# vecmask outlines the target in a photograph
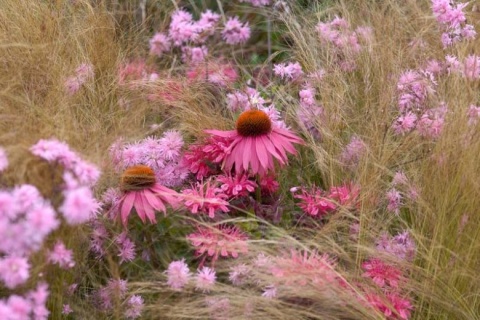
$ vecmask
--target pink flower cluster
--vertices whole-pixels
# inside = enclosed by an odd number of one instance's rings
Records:
[[[233,45],[238,44],[244,44],[250,37],[250,27],[248,26],[248,22],[242,23],[238,17],[229,17],[226,23],[222,32],[222,36],[224,40],[227,44]]]
[[[300,101],[300,105],[297,109],[297,117],[300,124],[304,126],[307,131],[316,139],[320,139],[321,137],[320,132],[317,128],[317,122],[322,119],[324,115],[324,111],[322,106],[317,103],[315,97],[315,90],[312,86],[307,86],[299,92]]]
[[[337,209],[339,205],[354,209],[357,204],[359,192],[359,188],[357,186],[351,185],[343,185],[339,187],[331,187],[328,193],[315,186],[314,186],[309,189],[303,188],[293,188],[290,190],[294,193],[293,198],[301,199],[298,206],[307,214],[313,217],[317,217],[321,218],[328,214],[333,212]],[[300,190],[301,194],[295,194]]]
[[[192,275],[184,259],[176,261],[172,261],[165,272],[167,276],[167,285],[174,290],[179,291],[183,289],[188,283],[191,279]],[[195,283],[195,288],[205,293],[210,291],[215,284],[216,280],[216,273],[214,269],[207,267],[203,267],[197,270],[197,273],[193,276]]]
[[[53,165],[59,164],[65,169],[73,174],[80,184],[84,185],[93,186],[98,180],[101,174],[98,168],[94,165],[83,160],[78,154],[71,150],[68,144],[59,141],[55,139],[41,139],[29,149],[33,154],[44,159]]]
[[[45,201],[41,196],[38,190],[33,185],[21,185],[10,191],[0,191],[0,234],[2,234],[2,241],[0,241],[0,252],[7,254],[23,255],[27,255],[40,249],[45,239],[53,230],[57,229],[60,223],[56,217],[56,213],[49,202]]]
[[[247,196],[257,188],[257,184],[253,181],[249,180],[247,175],[243,174],[237,174],[233,176],[229,175],[223,175],[217,177],[217,181],[221,183],[220,189],[227,195],[229,199],[243,197]]]
[[[75,94],[87,81],[94,78],[94,73],[93,66],[87,63],[83,63],[78,67],[76,69],[74,75],[66,79],[64,85],[68,93],[71,95]]]
[[[65,244],[61,241],[57,241],[57,242],[54,246],[53,250],[49,251],[48,254],[48,261],[53,264],[57,264],[60,267],[64,269],[68,269],[74,267],[75,263],[73,257],[73,251],[66,248]]]
[[[335,61],[343,71],[352,71],[356,69],[355,57],[359,54],[362,49],[362,47],[359,41],[359,37],[366,42],[371,41],[372,37],[372,30],[367,27],[360,27],[356,30],[353,30],[347,21],[343,18],[335,17],[332,21],[324,23],[320,22],[317,24],[316,29],[323,44],[328,44],[335,55]]]
[[[182,162],[182,149],[184,142],[180,133],[176,131],[166,131],[161,138],[149,137],[135,143],[125,144],[119,140],[110,147],[110,156],[117,171],[121,171],[129,167],[137,165],[145,165],[153,169],[156,176],[157,182],[165,186],[178,186],[186,179],[188,172]]]
[[[414,241],[407,230],[392,237],[387,233],[382,234],[376,242],[376,249],[383,253],[385,253],[397,258],[398,259],[407,261],[411,262],[414,259],[416,251],[416,246]]]
[[[106,286],[102,287],[95,292],[94,297],[99,309],[105,312],[112,312],[117,302],[122,306],[122,311],[127,319],[136,319],[140,317],[144,304],[143,298],[137,295],[133,295],[127,298],[127,281],[120,279],[110,279]]]
[[[232,84],[237,80],[238,76],[237,72],[233,64],[224,62],[214,62],[210,61],[202,64],[192,64],[190,69],[186,72],[187,79],[193,81],[205,81],[217,85],[221,87],[226,87]]]
[[[15,294],[10,296],[6,299],[0,299],[0,319],[9,320],[28,319],[43,320],[47,320],[50,313],[46,307],[46,303],[49,295],[48,286],[45,284],[39,284],[36,289],[28,292],[23,296],[20,296]]]
[[[273,72],[274,70],[275,75],[279,76],[281,79],[289,81],[294,81],[299,80],[304,73],[301,66],[299,62],[288,62],[290,63],[285,63],[275,64],[274,67]]]
[[[231,93],[227,94],[227,105],[230,110],[234,112],[248,110],[258,108],[263,108],[266,102],[262,97],[259,92],[255,89],[250,87],[246,87],[245,91],[235,91]]]
[[[247,253],[248,249],[247,240],[247,236],[236,227],[227,226],[221,225],[223,226],[209,227],[205,227],[199,226],[196,233],[192,233],[186,237],[196,249],[195,255],[204,257],[203,258],[200,264],[202,267],[207,257],[211,257],[212,266],[220,256],[225,257],[230,256],[234,258],[238,257],[238,253]]]
[[[473,40],[476,36],[476,32],[473,25],[466,23],[466,17],[463,10],[469,3],[460,3],[456,4],[451,0],[432,0],[432,10],[434,15],[444,31],[441,38],[444,48],[448,47],[463,40]]]
[[[367,146],[365,142],[357,135],[352,136],[350,141],[345,147],[342,152],[340,156],[341,161],[347,166],[354,167],[358,164],[363,156],[367,150]]]

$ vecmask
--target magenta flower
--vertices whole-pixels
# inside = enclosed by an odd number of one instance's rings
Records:
[[[214,269],[207,267],[203,267],[203,268],[198,270],[196,275],[195,276],[195,285],[196,289],[201,291],[205,293],[205,292],[209,292],[212,287],[214,286],[216,279],[216,273]]]
[[[184,259],[178,261],[174,261],[169,264],[168,268],[165,272],[167,276],[167,283],[172,289],[176,290],[180,290],[189,282],[191,275],[187,264],[186,264]]]
[[[234,176],[226,175],[218,176],[216,180],[222,183],[220,188],[229,198],[233,198],[244,197],[249,195],[249,193],[253,192],[257,186],[255,182],[248,179],[248,177],[244,174],[238,174]]]
[[[212,186],[210,180],[206,183],[196,183],[196,185],[189,189],[182,190],[184,205],[189,209],[192,214],[205,213],[211,218],[214,218],[216,211],[229,212],[228,205],[230,204],[225,200],[229,197],[224,193],[222,189]]]
[[[410,314],[413,309],[413,306],[409,300],[401,297],[394,293],[388,293],[385,298],[383,298],[374,293],[370,293],[366,295],[366,298],[371,307],[372,307],[383,313],[388,319],[398,319],[397,315],[402,319],[406,320],[410,318]]]
[[[226,172],[229,172],[234,165],[237,173],[248,172],[249,168],[253,174],[259,174],[263,175],[268,171],[274,171],[274,158],[284,165],[288,162],[287,153],[296,154],[296,150],[293,146],[294,143],[301,144],[303,140],[286,129],[281,128],[272,124],[272,121],[264,111],[256,110],[249,110],[242,113],[237,120],[236,130],[229,131],[209,130],[205,131],[213,135],[228,138],[232,138],[232,142],[229,147],[223,164]]]
[[[119,246],[119,252],[118,256],[120,257],[120,265],[124,262],[132,261],[134,260],[136,256],[135,245],[128,237],[126,232],[122,232],[116,239],[116,241]]]
[[[337,207],[333,201],[329,199],[327,193],[314,185],[310,190],[303,188],[300,189],[301,194],[295,194],[294,197],[301,200],[298,205],[305,213],[313,217],[322,217],[334,211]]]
[[[248,250],[247,241],[247,236],[240,231],[237,227],[221,226],[217,226],[213,228],[208,228],[199,226],[196,233],[189,234],[187,238],[196,249],[195,255],[200,256],[204,256],[199,266],[203,266],[204,262],[207,257],[212,257],[212,266],[220,256],[225,257],[230,256],[234,258],[238,257],[238,253],[246,253]]]
[[[410,112],[407,112],[407,113],[398,117],[392,127],[393,127],[394,132],[398,135],[404,135],[410,132],[414,129],[416,125],[417,117],[414,113]]]
[[[65,199],[63,203],[59,208],[68,224],[73,225],[81,224],[86,222],[94,217],[99,207],[99,203],[94,197],[90,188],[86,187],[81,187],[71,190],[66,190],[63,192]]]
[[[183,160],[190,171],[196,175],[197,180],[201,180],[215,173],[215,164],[221,163],[226,155],[226,151],[230,143],[230,140],[220,137],[211,137],[203,144],[194,144],[190,145],[188,150],[184,153],[184,158]]]
[[[238,17],[229,17],[226,23],[222,32],[222,36],[226,43],[232,45],[245,43],[250,37],[250,27],[248,26],[248,22],[242,23],[240,22]]]
[[[387,285],[393,288],[398,288],[399,282],[401,279],[402,274],[401,270],[391,265],[385,263],[381,260],[376,258],[365,261],[362,265],[362,267],[365,271],[362,276],[370,278],[380,287],[384,287]]]
[[[128,217],[133,207],[144,224],[147,218],[151,223],[156,223],[155,211],[163,211],[166,215],[166,207],[164,202],[175,208],[178,203],[176,192],[157,183],[156,181],[155,174],[152,169],[146,166],[139,165],[127,169],[122,176],[122,187],[124,194],[120,200],[117,209],[119,212],[122,223],[126,226]]]

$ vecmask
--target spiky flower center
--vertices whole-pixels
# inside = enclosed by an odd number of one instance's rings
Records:
[[[123,191],[140,190],[145,189],[154,185],[156,181],[155,174],[153,170],[149,167],[144,165],[137,165],[128,168],[124,171],[121,177],[121,188]]]
[[[240,115],[237,121],[236,126],[237,131],[241,136],[248,137],[254,137],[267,134],[271,131],[272,127],[272,123],[268,115],[264,112],[260,110],[247,110]]]

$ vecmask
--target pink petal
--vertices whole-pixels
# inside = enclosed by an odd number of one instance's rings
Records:
[[[237,136],[237,131],[235,130],[228,131],[214,130],[204,130],[205,132],[213,135],[222,137],[227,138],[233,137]]]
[[[154,209],[149,203],[146,198],[146,193],[149,192],[151,192],[147,189],[141,193],[141,197],[143,205],[144,211],[145,209],[146,216],[150,221],[152,223],[156,223],[156,219]]]
[[[147,192],[146,191],[145,196],[146,199],[155,210],[162,211],[165,213],[166,213],[166,208],[162,201],[159,199],[153,194],[149,192]]]
[[[258,158],[257,152],[256,148],[257,150],[256,144],[258,144],[260,140],[255,138],[252,138],[251,157],[252,172],[256,174],[257,173],[259,172],[260,166],[260,162]]]
[[[245,140],[245,147],[243,151],[243,167],[244,171],[248,171],[249,164],[251,160],[252,156],[252,139],[251,137],[247,137]]]
[[[264,139],[261,137],[257,139],[256,144],[256,150],[260,163],[263,168],[268,168],[268,156],[264,142]]]
[[[263,136],[262,139],[266,148],[266,150],[276,158],[283,164],[285,164],[285,162],[284,160],[276,150],[274,145],[268,136]]]
[[[124,199],[121,208],[121,218],[122,222],[126,227],[127,218],[131,211],[135,201],[136,192],[134,191],[127,193],[124,197]]]
[[[135,204],[135,208],[137,212],[138,215],[144,224],[146,221],[146,213],[143,202],[142,198],[143,198],[141,193],[139,193],[136,198]]]

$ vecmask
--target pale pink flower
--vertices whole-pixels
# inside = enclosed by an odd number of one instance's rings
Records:
[[[165,272],[167,276],[167,283],[172,289],[177,290],[181,290],[189,282],[191,275],[187,264],[186,264],[184,259],[177,261],[173,261],[169,264],[168,268]]]
[[[402,196],[401,195],[399,191],[398,192],[395,188],[391,188],[386,194],[387,199],[388,201],[387,210],[396,214],[397,216],[399,213],[399,209],[401,205]]]
[[[263,294],[262,292],[262,297],[264,297],[268,299],[273,299],[277,297],[277,287],[273,285],[272,285],[265,288]]]
[[[408,179],[406,175],[403,171],[398,171],[396,172],[395,173],[392,182],[393,185],[408,185],[409,183]]]
[[[346,165],[353,166],[359,163],[360,160],[366,151],[366,144],[362,139],[357,136],[353,136],[348,144],[344,149],[340,157],[342,161]]]
[[[203,266],[204,262],[207,257],[212,257],[212,266],[220,256],[225,257],[230,256],[234,258],[238,257],[238,253],[245,253],[248,251],[247,236],[236,227],[222,226],[218,226],[211,228],[203,227],[199,226],[196,233],[188,234],[187,239],[196,249],[195,254],[198,256],[204,256],[199,266]]]
[[[63,304],[62,310],[62,314],[67,315],[71,314],[73,311],[69,304]]]
[[[193,64],[197,64],[203,62],[208,54],[208,49],[206,46],[198,47],[190,47],[184,46],[186,47],[182,47],[182,60],[184,63]]]
[[[144,307],[144,301],[142,297],[138,295],[132,295],[127,301],[127,308],[125,312],[125,317],[128,319],[136,319],[140,317]]]
[[[212,185],[210,180],[205,183],[197,183],[189,189],[182,190],[182,197],[184,201],[184,205],[189,209],[192,214],[205,213],[211,218],[215,218],[215,213],[219,211],[225,212],[229,212],[228,206],[229,204],[226,200],[228,197],[223,190]]]
[[[208,62],[197,64],[192,65],[190,69],[186,73],[187,79],[194,81],[204,81],[212,83],[221,87],[226,87],[233,84],[238,78],[238,74],[233,64],[227,63],[208,61]]]
[[[223,163],[225,172],[229,172],[235,166],[236,173],[248,172],[249,168],[253,174],[259,174],[264,175],[266,172],[274,170],[274,157],[283,165],[288,163],[287,153],[296,154],[293,144],[302,144],[303,140],[294,134],[289,129],[280,128],[272,124],[272,121],[264,111],[256,110],[249,110],[242,113],[237,120],[236,129],[231,131],[209,130],[205,131],[215,136],[233,139],[232,140]]]
[[[394,266],[384,263],[382,260],[373,258],[366,261],[361,265],[365,272],[361,276],[370,278],[380,287],[384,287],[387,285],[393,288],[398,288],[401,278],[402,274],[401,270]]]
[[[213,35],[215,32],[215,28],[221,17],[219,14],[215,13],[210,10],[206,10],[205,12],[202,12],[200,18],[197,23],[197,27],[202,30],[202,34]]]
[[[441,135],[444,126],[445,116],[447,112],[447,108],[445,104],[443,104],[439,107],[427,110],[421,117],[417,124],[417,130],[421,136],[433,139],[437,139]]]
[[[245,43],[250,37],[250,28],[247,23],[249,22],[241,23],[238,17],[229,17],[226,23],[222,32],[222,36],[226,43],[232,45]]]
[[[233,283],[231,284],[238,286],[244,284],[246,280],[250,277],[251,277],[251,273],[252,271],[250,267],[245,264],[240,264],[234,266],[230,268],[229,276],[229,280]]]
[[[224,175],[216,177],[218,181],[222,183],[220,187],[223,192],[230,198],[244,197],[249,195],[249,193],[253,192],[258,185],[253,181],[249,180],[247,175],[243,174],[238,174],[233,176],[229,175]]]
[[[168,38],[165,34],[161,33],[157,33],[149,40],[150,48],[150,54],[157,55],[155,56],[161,57],[163,53],[169,51],[171,46],[170,40]]]
[[[398,135],[404,135],[410,132],[415,128],[417,119],[417,116],[413,113],[409,111],[405,114],[398,117],[395,121],[392,127],[393,127],[394,132]]]
[[[4,149],[0,147],[0,172],[4,171],[8,166],[9,162],[8,161],[7,155]]]
[[[136,247],[134,243],[129,239],[126,232],[122,232],[116,239],[116,242],[119,246],[119,252],[118,256],[120,257],[120,263],[132,261],[135,259],[136,255],[136,250],[135,252]]]
[[[416,251],[416,246],[414,241],[407,230],[392,237],[388,234],[383,234],[377,239],[376,246],[377,250],[382,252],[387,253],[401,260],[411,261],[414,259]]]
[[[99,207],[99,203],[94,197],[90,188],[86,187],[81,187],[71,190],[66,190],[63,192],[65,199],[63,203],[59,208],[59,211],[62,212],[65,219],[68,224],[73,225],[84,223],[88,221],[95,216]]]
[[[468,125],[476,125],[478,122],[480,118],[480,106],[472,105],[470,105],[468,111],[467,116],[468,114]]]
[[[0,278],[4,283],[7,288],[13,289],[20,285],[25,283],[28,280],[29,276],[30,265],[28,261],[25,257],[18,257],[11,255],[0,259]]]
[[[209,292],[214,285],[216,280],[216,273],[214,269],[207,267],[202,267],[204,268],[198,270],[196,275],[195,276],[195,286],[197,290],[200,290],[205,293],[205,292]]]
[[[360,191],[359,186],[352,184],[344,184],[340,186],[334,186],[330,188],[329,192],[327,197],[333,200],[340,205],[350,208],[355,208],[358,203],[358,198]]]
[[[282,63],[274,65],[274,70],[273,68],[274,73],[282,79],[286,80],[295,81],[299,79],[303,74],[303,71],[301,65],[297,62],[292,63],[292,62],[286,63],[288,64]]]
[[[176,10],[172,15],[172,19],[170,24],[168,33],[170,38],[172,39],[175,46],[180,46],[187,42],[196,42],[199,38],[199,34],[201,30],[194,22],[191,14],[183,10]]]
[[[472,55],[470,55],[465,58],[464,63],[463,73],[466,78],[470,80],[476,80],[480,78],[480,56]]]
[[[232,318],[230,315],[231,306],[230,301],[228,298],[211,297],[207,297],[205,300],[206,304],[209,308],[210,314],[211,319],[216,320],[228,320]]]
[[[72,268],[75,264],[73,257],[73,251],[66,248],[65,244],[58,240],[53,249],[53,250],[48,252],[48,259],[50,263],[56,264],[60,266],[62,268],[67,269]]]

